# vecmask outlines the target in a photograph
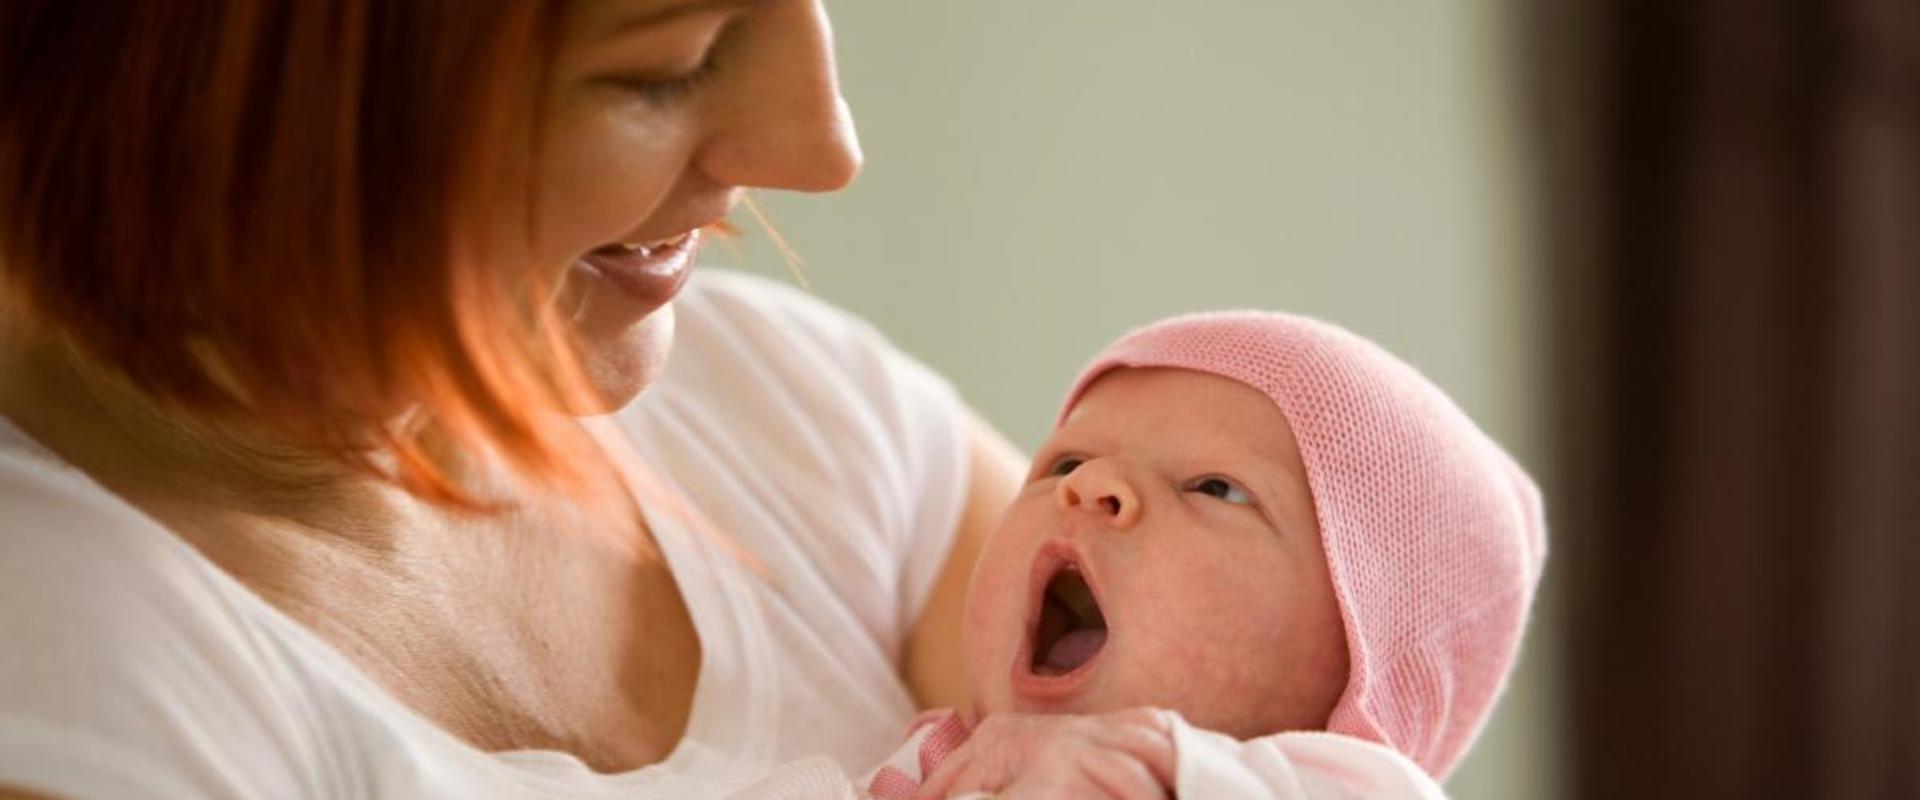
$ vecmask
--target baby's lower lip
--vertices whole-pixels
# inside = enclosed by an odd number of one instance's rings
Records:
[[[1084,663],[1069,671],[1058,674],[1040,674],[1032,668],[1032,645],[1028,643],[1017,657],[1010,678],[1010,683],[1016,696],[1035,708],[1044,709],[1061,704],[1079,693],[1090,683],[1096,670],[1104,660],[1110,647],[1103,646]]]

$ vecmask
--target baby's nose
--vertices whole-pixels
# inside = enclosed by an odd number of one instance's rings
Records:
[[[1122,530],[1130,529],[1139,518],[1142,510],[1139,495],[1117,466],[1101,459],[1084,463],[1062,478],[1057,487],[1056,496],[1064,509],[1095,514],[1105,519],[1110,526]]]

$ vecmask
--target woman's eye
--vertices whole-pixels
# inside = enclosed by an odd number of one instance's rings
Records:
[[[677,75],[659,78],[616,78],[612,81],[623,89],[638,95],[647,103],[658,106],[668,106],[690,95],[710,79],[716,70],[716,63],[710,52],[695,69]]]
[[[1085,461],[1081,457],[1067,456],[1056,460],[1048,472],[1048,476],[1057,477],[1064,476],[1071,473]]]
[[[1214,497],[1237,505],[1253,505],[1253,499],[1245,489],[1229,479],[1218,476],[1208,476],[1194,480],[1187,486],[1188,490]]]

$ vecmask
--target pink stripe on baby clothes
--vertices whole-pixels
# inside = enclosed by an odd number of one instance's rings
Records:
[[[914,780],[899,770],[886,765],[877,771],[870,782],[866,792],[875,800],[912,800],[919,788],[920,782]]]
[[[970,732],[954,713],[950,712],[923,741],[920,750],[921,777],[923,781],[934,772],[942,761],[969,738]]]
[[[888,764],[879,768],[868,782],[867,794],[876,800],[911,800],[926,780],[950,754],[963,745],[970,735],[970,730],[957,714],[950,710],[942,709],[922,713],[910,724],[905,743]],[[909,762],[903,760],[909,747],[913,748],[913,760]]]

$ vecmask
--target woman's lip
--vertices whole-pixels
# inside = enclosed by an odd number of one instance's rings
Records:
[[[1054,540],[1043,545],[1036,553],[1030,579],[1029,603],[1021,641],[1011,669],[1010,685],[1017,696],[1043,706],[1065,700],[1084,688],[1112,645],[1112,614],[1101,600],[1099,584],[1089,562],[1079,550],[1066,540]],[[1033,672],[1032,665],[1036,643],[1034,639],[1047,585],[1060,570],[1070,564],[1078,568],[1108,620],[1108,642],[1085,663],[1068,672],[1058,675],[1041,675]]]
[[[635,301],[650,306],[663,305],[676,295],[689,277],[700,244],[700,231],[694,230],[681,239],[652,247],[633,250],[615,246],[596,249],[580,259],[581,264],[600,275]]]

